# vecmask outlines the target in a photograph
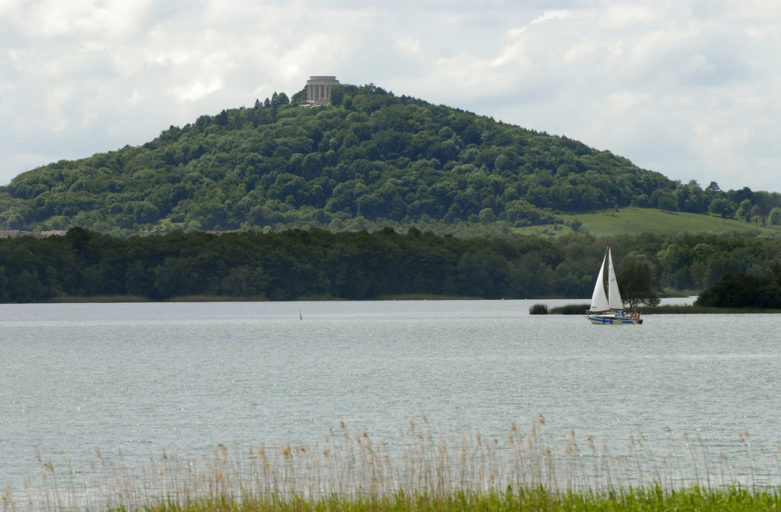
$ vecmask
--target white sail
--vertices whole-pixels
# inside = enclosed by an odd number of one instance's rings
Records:
[[[609,247],[607,252],[608,264],[608,301],[610,309],[622,309],[624,308],[622,299],[619,290],[615,274],[610,248]]]
[[[618,286],[610,248],[608,247],[604,256],[592,297],[591,306],[587,316],[590,323],[600,325],[639,325],[644,322],[638,313],[628,313],[623,310],[623,303]],[[607,275],[608,279],[607,294],[605,290],[604,275],[606,262],[607,264]]]
[[[604,272],[605,262],[607,254],[603,259],[596,282],[591,301],[590,311],[595,312],[607,311],[610,307],[605,291],[604,284]]]

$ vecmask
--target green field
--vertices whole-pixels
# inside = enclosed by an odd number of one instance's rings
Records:
[[[644,233],[665,234],[694,233],[706,233],[752,235],[759,235],[773,237],[781,237],[781,226],[764,226],[732,219],[725,219],[717,216],[631,207],[609,210],[596,213],[567,215],[563,214],[558,216],[568,224],[558,229],[551,226],[537,226],[531,231],[537,234],[547,234],[556,236],[571,232],[569,225],[576,220],[582,223],[580,230],[598,236],[611,236],[624,234],[635,235]]]

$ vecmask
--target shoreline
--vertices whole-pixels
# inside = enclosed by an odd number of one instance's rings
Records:
[[[31,302],[25,303],[9,302],[3,304],[77,304],[100,303],[163,303],[255,302],[350,302],[351,299],[327,296],[302,297],[288,301],[273,301],[264,296],[231,296],[209,295],[180,296],[157,300],[135,295],[100,295],[87,297],[73,296],[59,296],[44,302]],[[781,313],[781,309],[755,308],[723,308],[699,306],[691,304],[671,304],[673,305],[643,306],[637,308],[637,312],[643,315],[672,314],[766,314]],[[563,300],[559,298],[520,299],[485,299],[477,297],[403,294],[401,295],[385,296],[358,301],[364,302],[399,301],[443,301],[518,300],[543,302],[547,300]],[[582,315],[589,306],[584,302],[572,302],[574,303],[549,308],[545,314],[556,315]]]
[[[661,305],[659,306],[649,306],[639,307],[635,310],[642,315],[677,314],[776,314],[781,313],[781,309],[755,308],[721,308],[705,306],[689,305]],[[588,304],[572,304],[551,308],[546,314],[557,315],[584,315],[588,307]]]

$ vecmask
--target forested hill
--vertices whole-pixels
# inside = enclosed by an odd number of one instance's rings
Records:
[[[251,107],[226,110],[215,116],[201,116],[193,124],[168,129],[151,142],[74,161],[60,161],[19,175],[8,186],[0,187],[0,228],[35,230],[65,229],[76,226],[119,235],[180,230],[245,230],[316,226],[339,230],[413,224],[429,229],[456,223],[502,224],[510,227],[552,222],[556,212],[581,212],[631,205],[734,216],[745,198],[752,214],[767,216],[779,202],[778,194],[757,196],[747,188],[731,196],[713,187],[704,190],[696,183],[681,185],[658,173],[640,169],[626,159],[567,138],[532,131],[467,112],[393,94],[372,86],[337,86],[331,107],[304,107],[303,90],[289,100],[283,93]]]

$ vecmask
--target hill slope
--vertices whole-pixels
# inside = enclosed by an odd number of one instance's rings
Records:
[[[334,93],[334,107],[303,108],[301,92],[290,103],[283,94],[253,108],[228,109],[215,116],[201,116],[195,123],[169,129],[149,143],[74,161],[61,161],[21,174],[0,191],[0,228],[40,230],[81,226],[97,231],[122,234],[184,230],[228,230],[319,226],[337,230],[376,227],[389,224],[413,224],[430,229],[461,223],[515,227],[560,222],[558,212],[586,212],[631,205],[697,212],[713,211],[724,216],[736,215],[740,201],[749,200],[745,215],[766,219],[781,202],[778,194],[754,193],[747,189],[731,195],[711,189],[704,191],[695,184],[679,185],[660,174],[638,168],[625,159],[566,138],[531,131],[474,114],[406,97],[397,97],[374,86],[340,86]]]
[[[580,226],[579,230],[597,236],[636,235],[644,233],[663,234],[706,233],[722,235],[781,237],[781,225],[764,225],[715,216],[655,209],[629,207],[621,209],[573,215],[564,213],[560,216],[568,227],[577,222]],[[564,234],[567,230],[561,229],[557,233]]]

